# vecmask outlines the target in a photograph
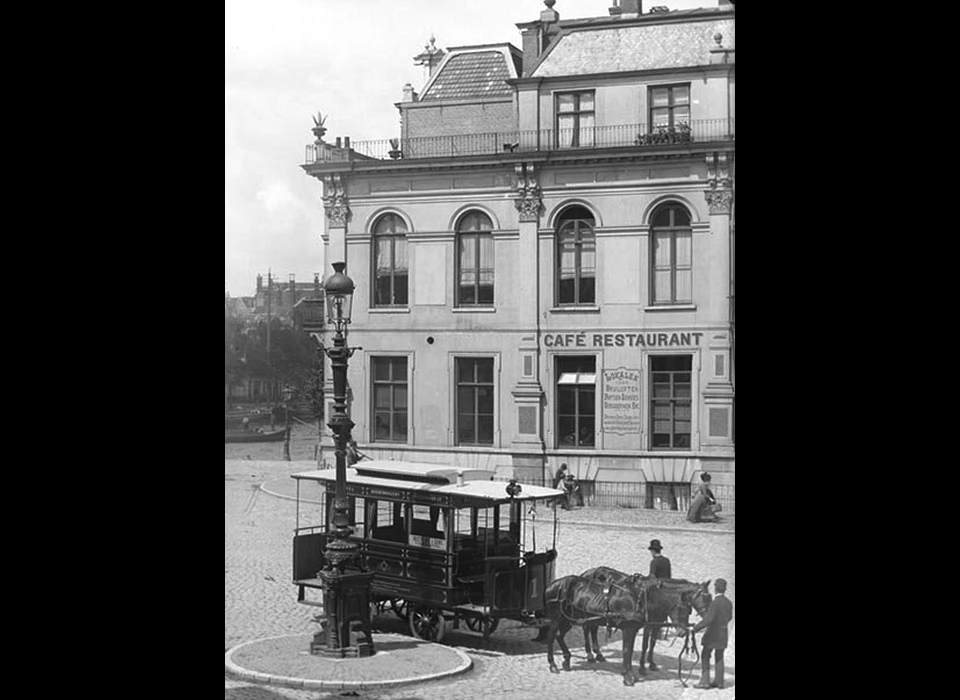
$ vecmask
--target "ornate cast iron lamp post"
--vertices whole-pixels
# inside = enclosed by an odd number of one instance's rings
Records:
[[[363,571],[362,563],[357,557],[358,545],[348,539],[352,532],[349,522],[349,503],[346,493],[346,449],[354,424],[346,414],[346,379],[349,359],[357,348],[347,348],[344,332],[350,321],[354,283],[344,272],[345,262],[332,263],[335,271],[324,286],[328,319],[335,327],[333,347],[323,349],[331,361],[334,401],[328,425],[334,434],[336,466],[332,524],[324,553],[325,565],[318,575],[323,582],[325,618],[310,647],[311,653],[339,657],[372,655],[374,651],[370,627],[370,582],[373,574]],[[351,622],[359,622],[360,630],[351,629]]]

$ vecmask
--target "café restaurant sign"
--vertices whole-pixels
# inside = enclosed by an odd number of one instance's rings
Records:
[[[562,347],[566,348],[577,347],[638,347],[655,348],[678,347],[700,347],[700,340],[704,332],[668,332],[626,333],[568,333],[544,334],[543,343],[545,347]]]

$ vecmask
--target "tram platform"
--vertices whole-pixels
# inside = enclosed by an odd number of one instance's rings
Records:
[[[238,645],[225,652],[225,670],[236,678],[265,684],[312,690],[339,691],[354,691],[424,682],[467,672],[472,668],[472,661],[467,654],[457,649],[398,634],[374,633],[375,653],[370,657],[338,659],[312,655],[308,652],[313,635],[307,634],[262,638]]]

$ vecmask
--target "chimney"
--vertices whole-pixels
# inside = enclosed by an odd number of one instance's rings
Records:
[[[432,34],[428,43],[424,45],[424,51],[414,57],[415,65],[420,65],[425,66],[428,70],[428,78],[432,76],[445,55],[445,52],[435,47],[435,38]]]
[[[540,21],[545,24],[555,23],[559,21],[559,14],[553,10],[553,6],[556,4],[556,0],[544,0],[544,4],[547,8],[547,10],[541,12],[540,17]]]
[[[317,299],[321,298],[320,288],[320,273],[316,272],[314,274],[314,283],[313,281],[314,289],[314,298]]]
[[[296,295],[295,276],[292,272],[289,276],[289,287],[290,307],[294,306],[297,300]]]
[[[621,19],[631,19],[639,17],[642,13],[642,0],[620,0],[619,4],[619,8],[611,8],[610,9],[611,15],[617,14]],[[618,9],[618,12],[614,12],[615,9]]]
[[[258,274],[256,284],[257,284],[256,288],[256,292],[259,294],[262,290],[263,284],[263,279],[261,274]]]
[[[406,103],[409,102],[418,102],[418,96],[414,89],[412,85],[409,82],[404,85],[403,90],[403,95],[402,102]]]

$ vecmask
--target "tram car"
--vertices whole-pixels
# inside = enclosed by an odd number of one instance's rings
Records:
[[[557,506],[565,493],[556,489],[494,480],[494,471],[400,461],[361,461],[345,471],[352,541],[357,542],[362,566],[372,574],[371,597],[380,612],[391,608],[401,619],[408,619],[411,633],[421,639],[440,641],[448,624],[458,627],[461,621],[486,637],[494,632],[502,618],[535,626],[544,607],[544,589],[553,581],[557,554]],[[298,602],[322,606],[322,602],[309,598],[324,586],[317,573],[325,566],[324,549],[332,531],[335,469],[297,473],[297,515],[293,547],[293,581],[298,587]],[[316,490],[303,485],[313,481],[320,489],[320,509],[316,509]],[[309,505],[315,519],[302,527]]]

